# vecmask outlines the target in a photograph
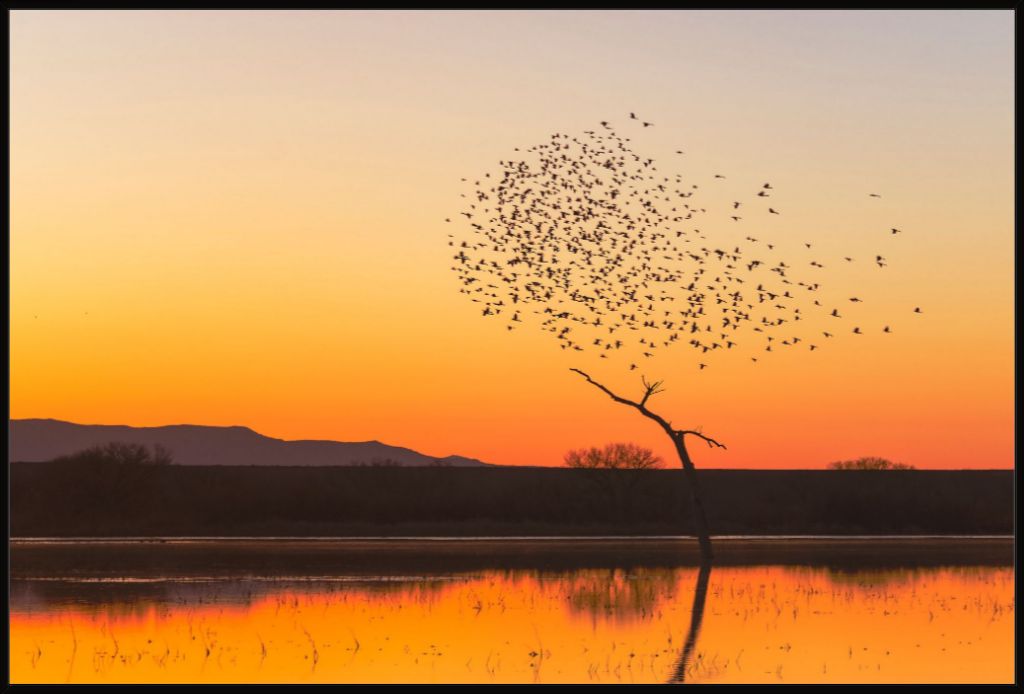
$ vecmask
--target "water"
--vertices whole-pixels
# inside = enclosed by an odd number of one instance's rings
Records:
[[[555,542],[474,541],[469,543],[238,541],[107,544],[12,545],[11,624],[11,682],[598,682],[1012,682],[1014,677],[1014,587],[1011,542],[1004,540],[829,540],[824,547],[792,540],[766,544],[777,562],[763,561],[765,542],[718,542],[718,562],[708,571],[689,564],[677,541],[563,540]]]

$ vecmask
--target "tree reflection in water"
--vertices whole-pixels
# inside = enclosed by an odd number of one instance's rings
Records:
[[[695,591],[690,624],[684,646],[669,683],[684,683],[689,669],[701,627],[707,594],[709,579],[712,567],[710,561],[701,564],[698,574]]]

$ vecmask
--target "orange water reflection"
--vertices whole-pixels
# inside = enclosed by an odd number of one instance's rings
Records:
[[[78,597],[74,585],[31,581],[18,585],[11,608],[11,677],[13,682],[661,682],[675,678],[690,623],[697,568],[484,573],[469,575],[295,582],[225,581],[149,584],[131,600],[122,597],[126,584],[92,585]],[[1014,657],[1012,568],[955,568],[839,573],[820,568],[761,567],[715,568],[710,575],[702,627],[683,675],[687,682],[1012,682]]]

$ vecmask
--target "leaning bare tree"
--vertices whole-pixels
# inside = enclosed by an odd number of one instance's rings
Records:
[[[771,238],[781,215],[771,182],[759,183],[726,198],[725,210],[714,211],[716,197],[728,194],[724,175],[692,177],[660,172],[653,158],[640,156],[609,122],[575,135],[556,132],[547,142],[519,151],[498,170],[469,182],[460,233],[449,234],[455,270],[464,285],[459,289],[480,306],[481,314],[506,321],[509,331],[532,320],[556,338],[563,351],[596,352],[601,359],[626,361],[630,372],[665,348],[686,344],[699,354],[691,367],[702,373],[717,356],[744,352],[754,363],[782,350],[817,350],[846,319],[857,320],[851,333],[892,332],[889,325],[870,327],[856,318],[861,299],[849,296],[826,298],[820,278],[826,262],[860,263],[874,273],[888,265],[885,256],[819,258],[809,242],[792,244],[797,255],[787,263],[778,259],[780,244]],[[690,435],[714,447],[726,446],[694,429],[678,428],[648,408],[648,400],[661,389],[661,382],[643,379],[644,394],[636,401],[618,395],[579,368],[571,369],[620,404],[628,405],[655,423],[671,438],[689,484],[702,556],[711,559],[711,542],[696,472],[685,442]],[[639,134],[653,125],[631,117],[627,122]],[[878,234],[895,239],[899,229],[879,229]],[[709,202],[697,196],[714,186]],[[798,265],[809,276],[794,277]],[[819,317],[828,327],[809,319]]]
[[[644,416],[657,423],[672,441],[686,475],[694,516],[695,529],[699,540],[702,558],[708,561],[714,558],[710,540],[710,534],[695,468],[686,447],[685,437],[689,435],[695,436],[707,442],[710,447],[726,448],[724,445],[696,430],[675,429],[670,422],[647,408],[647,402],[651,396],[663,391],[661,382],[648,383],[646,379],[642,379],[645,391],[639,403],[617,395],[582,371],[575,368],[571,370],[581,375],[590,383],[605,393],[616,402],[635,408]]]

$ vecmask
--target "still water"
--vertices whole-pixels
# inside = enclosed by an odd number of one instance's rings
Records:
[[[251,560],[243,567],[219,565],[205,576],[195,565],[176,572],[153,560],[112,575],[12,553],[11,615],[11,682],[299,682],[598,682],[1012,682],[1014,678],[1014,586],[1012,565],[998,562],[973,565],[903,559],[897,567],[850,560],[818,567],[801,554],[800,563],[748,563],[738,560],[702,570],[695,566],[673,566],[647,556],[635,562],[625,553],[590,553],[577,560],[533,568],[520,555],[511,570],[451,560],[453,571],[417,560],[387,571],[367,572],[364,553],[356,571],[296,575]],[[168,552],[155,546],[139,557]],[[324,569],[319,562],[293,564]]]

